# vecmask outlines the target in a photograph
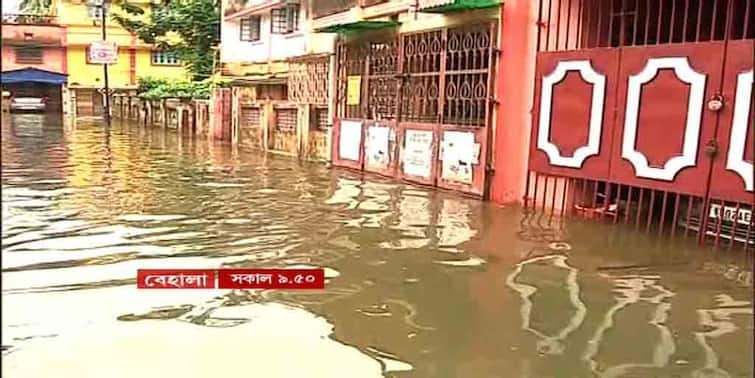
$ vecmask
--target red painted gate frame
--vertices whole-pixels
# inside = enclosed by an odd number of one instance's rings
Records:
[[[472,173],[472,183],[470,184],[443,179],[442,174],[442,160],[438,155],[436,164],[433,165],[437,167],[436,178],[438,188],[460,191],[480,197],[484,195],[487,169],[488,145],[488,127],[476,128],[463,127],[455,125],[442,125],[437,132],[438,145],[442,142],[444,132],[449,131],[468,132],[473,134],[475,142],[481,145],[477,164],[473,166]]]
[[[365,172],[378,174],[387,177],[395,177],[398,163],[398,153],[400,144],[398,128],[396,121],[365,121],[362,127],[362,133],[363,137],[362,144],[363,166]],[[373,126],[388,127],[395,137],[395,140],[391,141],[389,136],[389,148],[388,155],[389,160],[386,168],[382,168],[370,167],[367,160],[366,151],[367,151],[366,144],[367,146],[368,129]]]
[[[399,122],[399,132],[400,146],[396,173],[398,178],[405,182],[416,183],[424,185],[435,186],[437,181],[437,177],[439,169],[439,165],[437,164],[438,158],[439,135],[435,124],[420,123],[412,122]],[[426,178],[410,175],[404,173],[403,160],[405,152],[406,130],[429,131],[433,132],[433,141],[431,145],[431,167],[430,176]]]

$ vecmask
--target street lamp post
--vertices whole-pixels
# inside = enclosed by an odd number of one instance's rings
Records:
[[[109,85],[108,68],[108,64],[103,64],[104,86],[104,119],[107,126],[109,127],[111,123],[110,116],[110,92]],[[101,34],[103,42],[107,40],[106,19],[106,5],[105,0],[95,0],[96,6],[100,9],[101,25]]]

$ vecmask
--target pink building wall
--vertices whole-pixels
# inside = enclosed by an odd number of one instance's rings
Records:
[[[66,29],[56,25],[28,25],[2,24],[2,70],[6,71],[31,67],[59,73],[67,73],[66,44]],[[42,63],[38,64],[20,63],[16,63],[16,48],[24,46],[38,46],[42,48]]]
[[[4,45],[2,48],[2,70],[4,71],[28,68],[30,67],[60,73],[66,73],[66,55],[64,47],[44,47],[42,51],[42,64],[16,63],[16,55],[15,46],[8,46]]]

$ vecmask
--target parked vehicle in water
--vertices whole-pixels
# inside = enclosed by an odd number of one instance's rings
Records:
[[[708,213],[708,219],[705,232],[706,236],[722,238],[728,240],[734,239],[735,242],[744,243],[755,244],[755,221],[752,216],[753,209],[748,206],[729,203],[714,203],[709,204]],[[699,232],[704,215],[703,211],[704,205],[702,200],[698,200],[693,203],[688,216],[685,210],[681,212],[678,222],[678,226],[697,232]],[[682,201],[680,208],[687,209],[688,201]]]
[[[47,109],[48,97],[25,97],[27,96],[19,97],[11,96],[10,101],[10,105],[9,107],[11,112],[45,112]]]

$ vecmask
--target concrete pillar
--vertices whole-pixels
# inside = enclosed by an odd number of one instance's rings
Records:
[[[180,140],[183,133],[184,115],[184,106],[181,104],[179,104],[176,111],[177,115],[177,133],[179,137],[179,141]]]
[[[232,106],[231,115],[231,140],[233,145],[238,145],[240,126],[240,88],[233,86],[231,94],[231,108]]]
[[[310,112],[312,108],[312,104],[297,104],[297,154],[300,159],[308,159],[310,154],[309,148]]]
[[[491,200],[498,203],[521,203],[525,192],[532,121],[531,113],[534,89],[534,77],[536,53],[537,19],[537,1],[529,0],[507,0],[505,5],[501,7],[501,26],[500,46],[502,53],[499,63],[496,81],[496,91],[499,102],[496,123],[493,161],[494,173],[492,180]]]
[[[4,88],[0,87],[0,91],[2,94],[2,113],[9,113],[10,99],[10,92],[6,91],[5,90]]]
[[[72,118],[76,118],[77,116],[77,91],[74,89],[68,89],[70,100],[69,116]]]
[[[167,126],[168,121],[168,117],[167,113],[168,113],[166,105],[166,99],[161,99],[160,101],[159,99],[160,116],[159,120],[160,126],[162,129],[166,129],[168,125]]]
[[[261,144],[264,151],[269,151],[269,139],[270,131],[271,127],[275,127],[274,121],[275,121],[275,113],[273,102],[267,101],[261,104],[260,109],[263,111],[262,116],[262,122],[263,130],[262,137],[263,139]]]
[[[332,149],[333,127],[336,115],[336,94],[337,78],[336,63],[337,55],[333,54],[330,59],[328,87],[328,127],[326,131],[327,149],[327,153],[326,162],[332,162]]]
[[[71,113],[70,102],[71,104],[70,92],[66,85],[61,85],[61,90],[62,112],[64,116],[69,116]]]

